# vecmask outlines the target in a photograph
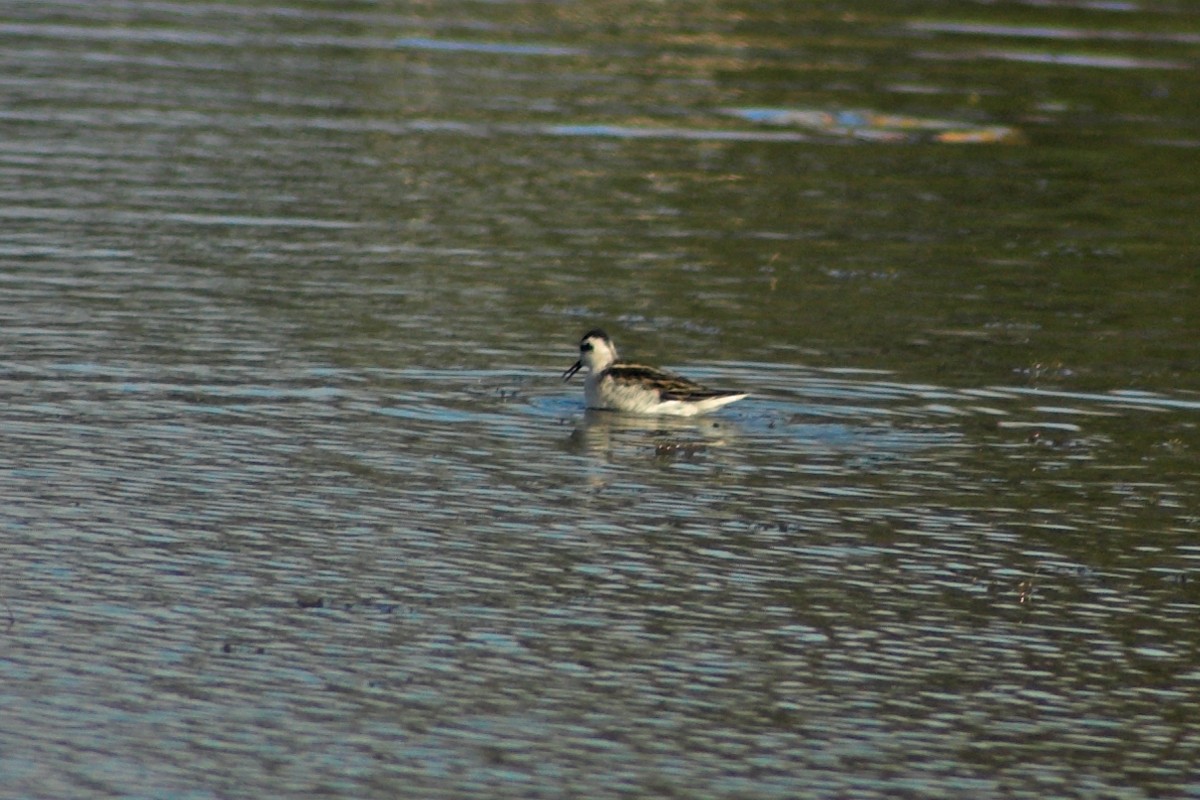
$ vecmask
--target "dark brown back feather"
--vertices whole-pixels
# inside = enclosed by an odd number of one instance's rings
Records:
[[[693,381],[663,370],[650,366],[621,362],[616,362],[604,372],[619,383],[634,382],[647,384],[659,390],[660,396],[663,400],[696,400],[741,394],[741,392],[711,389]]]

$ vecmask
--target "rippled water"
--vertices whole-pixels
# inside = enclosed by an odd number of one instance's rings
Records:
[[[1195,350],[1199,17],[1188,4],[1060,2],[810,6],[718,2],[687,11],[659,4],[100,3],[10,3],[0,21],[0,298],[0,708],[0,797],[172,796],[524,797],[1200,797],[1200,645],[1199,364]],[[581,386],[559,381],[582,330],[606,326],[626,353],[753,396],[709,418],[663,421],[583,411]]]

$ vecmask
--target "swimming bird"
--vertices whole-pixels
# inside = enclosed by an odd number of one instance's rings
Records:
[[[594,329],[584,334],[580,342],[580,359],[564,372],[563,380],[568,381],[577,372],[586,367],[585,395],[587,408],[610,410],[639,414],[689,416],[705,413],[746,397],[748,393],[710,389],[692,381],[654,367],[621,361],[610,337],[602,329]]]

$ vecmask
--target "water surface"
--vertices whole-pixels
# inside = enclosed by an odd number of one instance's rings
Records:
[[[691,797],[1198,797],[1200,494],[1195,272],[1200,18],[1187,4],[1081,3],[859,4],[851,9],[719,2],[683,13],[661,4],[128,3],[11,3],[0,23],[0,221],[0,466],[1,792],[4,796]],[[580,385],[559,382],[582,331],[602,324],[626,353],[753,396],[703,420],[642,419],[584,412]]]

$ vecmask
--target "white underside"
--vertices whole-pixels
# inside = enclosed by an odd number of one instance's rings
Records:
[[[691,416],[709,412],[728,404],[745,398],[747,394],[734,394],[695,400],[660,400],[658,390],[627,384],[620,384],[609,378],[589,376],[585,385],[585,397],[588,408],[649,415]]]

